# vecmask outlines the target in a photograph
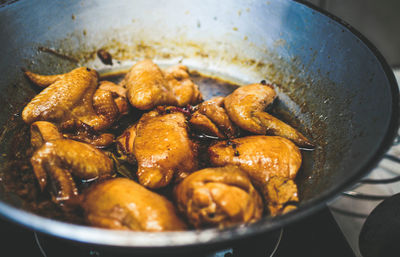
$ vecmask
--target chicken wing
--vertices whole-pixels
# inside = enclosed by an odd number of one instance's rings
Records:
[[[198,88],[198,86],[190,79],[187,66],[179,65],[172,66],[164,70],[165,78],[171,90],[177,101],[177,106],[194,105],[202,101],[202,95]]]
[[[299,149],[290,140],[276,136],[249,136],[246,137],[217,142],[209,148],[209,155],[211,164],[215,166],[237,165],[250,176],[254,184],[263,194],[271,214],[276,215],[284,209],[286,204],[290,204],[298,201],[297,186],[293,181],[301,165],[302,157]]]
[[[34,149],[37,149],[42,146],[46,142],[58,139],[63,139],[63,135],[59,131],[57,127],[53,124],[49,122],[43,121],[37,121],[33,123],[32,123],[30,128],[31,138],[31,144]]]
[[[276,94],[272,86],[260,84],[253,84],[241,87],[240,87],[224,99],[225,108],[231,120],[238,126],[243,129],[256,134],[265,135],[267,134],[281,136],[291,140],[301,147],[312,147],[313,145],[308,139],[299,132],[287,124],[283,122],[264,111],[267,106],[272,103],[276,96]]]
[[[111,92],[113,96],[113,99],[118,109],[119,113],[120,116],[125,115],[128,113],[128,109],[129,109],[128,105],[127,94],[127,90],[123,87],[116,84],[110,81],[100,81],[99,85],[98,90],[105,90]]]
[[[80,123],[84,123],[98,131],[108,128],[116,119],[118,112],[118,108],[112,98],[110,92],[106,93],[102,92],[98,96],[97,102],[100,102],[102,109],[108,111],[97,114],[94,109],[93,100],[96,90],[98,81],[98,75],[96,71],[85,67],[81,67],[73,70],[65,74],[45,76],[26,71],[25,73],[30,80],[39,85],[46,88],[31,100],[22,112],[22,117],[25,122],[30,124],[36,121],[50,121],[62,125],[64,122],[77,121],[76,124]]]
[[[127,96],[131,105],[141,110],[149,110],[160,105],[176,105],[177,101],[168,83],[166,83],[164,75],[160,68],[150,60],[146,59],[138,62],[129,70],[122,82],[122,83],[127,89]]]
[[[201,101],[202,97],[200,92],[195,84],[190,79],[186,67],[181,65],[171,67],[164,72],[154,63],[150,60],[146,59],[138,62],[132,67],[126,75],[121,84],[127,88],[127,96],[131,105],[141,110],[149,110],[161,105],[166,105],[185,106],[189,104],[196,104]]]
[[[175,189],[174,193],[178,208],[188,218],[189,222],[197,228],[208,227],[225,227],[236,224],[253,222],[261,218],[263,210],[262,200],[258,192],[256,191],[247,175],[236,166],[227,166],[219,168],[208,168],[197,171],[193,173],[183,180]]]
[[[164,197],[149,190],[133,181],[126,178],[117,178],[102,182],[89,189],[82,197],[82,204],[87,222],[92,225],[105,228],[126,230],[145,231],[157,232],[162,231],[167,231],[184,230],[186,226],[177,215],[175,208],[171,202]]]
[[[187,176],[187,174],[198,168],[196,145],[189,139],[188,128],[184,114],[180,112],[171,112],[169,108],[165,114],[162,109],[157,109],[143,115],[137,124],[128,129],[122,136],[117,139],[121,150],[137,160],[138,168],[137,174],[140,184],[150,188],[158,188],[166,186],[174,177],[179,180]]]
[[[136,159],[134,153],[134,143],[136,136],[137,127],[137,123],[136,123],[126,129],[116,140],[117,151],[119,154],[121,158],[125,160],[131,164],[137,164]]]
[[[207,135],[217,137],[221,139],[230,138],[237,136],[238,132],[237,126],[233,125],[223,106],[224,102],[224,97],[216,97],[197,105],[197,112],[194,112],[189,122],[194,129]]]
[[[49,182],[52,190],[51,192],[53,201],[58,202],[68,200],[76,196],[78,192],[74,181],[72,175],[83,180],[90,181],[102,177],[113,175],[113,163],[111,159],[101,151],[90,145],[72,140],[66,139],[50,140],[43,145],[35,152],[31,158],[31,163],[42,192],[46,187]]]

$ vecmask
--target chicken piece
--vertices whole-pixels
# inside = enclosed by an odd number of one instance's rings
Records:
[[[171,90],[177,101],[177,106],[195,105],[202,101],[202,95],[199,90],[197,85],[193,83],[189,76],[188,69],[186,66],[180,64],[178,65],[172,66],[164,70],[165,78]]]
[[[133,153],[134,149],[134,143],[136,136],[137,127],[137,123],[136,123],[126,129],[116,140],[117,150],[122,159],[126,160],[128,163],[133,164],[137,164],[136,159]]]
[[[94,93],[93,96],[93,108],[96,114],[105,117],[106,119],[110,119],[110,123],[112,124],[117,118],[119,114],[119,110],[117,105],[116,105],[114,101],[114,94],[110,91],[98,88]],[[108,104],[110,103],[114,103],[114,104]]]
[[[297,208],[297,202],[299,202],[297,185],[295,183],[293,179],[275,176],[270,178],[268,182],[264,188],[264,196],[265,200],[268,204],[269,211],[271,215],[275,216],[279,214],[283,214]]]
[[[143,115],[136,125],[128,129],[122,136],[117,139],[122,150],[129,154],[137,160],[138,168],[137,174],[140,184],[150,188],[159,188],[168,185],[173,178],[179,180],[187,176],[187,174],[197,169],[198,166],[196,145],[189,139],[185,115],[180,112],[171,112],[169,108],[165,114],[161,110],[157,109]]]
[[[45,76],[26,71],[25,73],[28,78],[38,85],[46,88],[34,98],[24,109],[22,113],[22,118],[28,125],[36,121],[51,121],[61,125],[65,122],[76,121],[75,124],[86,124],[95,130],[99,131],[110,127],[115,120],[118,113],[118,108],[109,93],[100,92],[97,96],[96,102],[100,103],[102,110],[107,110],[107,112],[103,111],[100,115],[94,111],[93,100],[97,86],[98,78],[98,74],[95,70],[84,67],[82,67],[65,74]]]
[[[58,139],[63,139],[63,135],[59,132],[58,128],[53,124],[49,122],[43,121],[38,121],[33,123],[32,123],[30,128],[31,138],[31,144],[34,149],[38,149],[40,147],[46,142]]]
[[[100,84],[98,88],[100,91],[94,94],[95,98],[93,104],[96,112],[97,112],[96,108],[102,108],[101,105],[101,97],[99,98],[99,95],[104,94],[103,90],[111,92],[114,99],[114,101],[117,106],[120,115],[124,115],[127,114],[128,108],[128,103],[126,97],[126,89],[112,82],[108,81],[100,81]],[[67,74],[47,75],[42,75],[34,73],[29,71],[24,71],[25,75],[35,84],[39,86],[44,88],[49,86],[58,80],[61,80]],[[100,101],[95,102],[96,100],[100,100]],[[97,99],[96,98],[97,93]]]
[[[150,110],[157,106],[166,105],[185,106],[189,104],[196,104],[202,100],[202,96],[196,85],[190,80],[189,75],[185,66],[181,65],[171,67],[166,70],[165,73],[154,63],[150,60],[146,59],[136,63],[128,72],[120,85],[121,85],[127,88],[127,96],[131,105],[141,110]]]
[[[194,112],[189,122],[194,129],[207,135],[217,137],[221,139],[232,138],[237,136],[238,131],[235,125],[233,125],[223,106],[224,102],[224,97],[215,97],[198,105],[197,107],[198,111]]]
[[[218,227],[222,228],[236,224],[247,223],[253,222],[261,218],[263,210],[262,200],[259,194],[253,186],[247,175],[236,166],[227,166],[219,168],[208,168],[197,171],[193,173],[183,180],[175,189],[174,194],[178,208],[187,218],[192,225],[197,228],[208,227]]]
[[[304,136],[299,132],[290,126],[264,111],[267,106],[272,103],[276,96],[274,89],[270,85],[256,84],[252,84],[246,86],[240,87],[224,99],[225,108],[231,120],[238,126],[243,129],[256,134],[265,135],[267,134],[280,136],[291,140],[301,147],[313,147],[313,144]]]
[[[271,215],[275,215],[279,213],[286,207],[286,203],[291,204],[298,201],[297,186],[293,181],[301,165],[302,157],[299,149],[290,140],[277,136],[249,136],[225,141],[221,141],[209,147],[209,155],[211,164],[215,166],[236,165],[246,172],[252,180],[255,186],[262,192]]]
[[[159,105],[176,105],[177,101],[168,83],[166,83],[164,75],[160,68],[150,60],[146,59],[138,62],[128,71],[122,83],[127,89],[127,96],[131,105],[141,110],[149,110]]]
[[[92,225],[105,228],[126,230],[145,231],[155,232],[164,231],[186,230],[186,226],[177,215],[174,205],[164,197],[153,192],[133,181],[126,178],[115,178],[98,184],[92,187],[83,195],[81,203],[87,222]]]
[[[109,133],[98,134],[94,132],[89,132],[84,129],[91,129],[90,127],[80,126],[77,131],[74,125],[74,129],[73,133],[61,133],[57,127],[53,124],[49,122],[45,121],[37,121],[31,124],[31,144],[34,149],[36,149],[43,145],[45,142],[53,140],[66,138],[84,142],[91,144],[98,148],[102,148],[109,145],[114,142],[114,135]]]
[[[47,75],[43,75],[37,74],[27,70],[23,69],[25,76],[27,76],[30,81],[36,85],[40,87],[45,88],[49,86],[58,80],[62,80],[65,75],[66,74]]]
[[[109,133],[102,133],[100,134],[92,131],[89,127],[82,125],[76,128],[70,129],[68,129],[72,132],[67,132],[63,133],[63,137],[65,138],[74,140],[79,141],[90,144],[97,148],[104,148],[109,146],[113,143],[114,143],[115,136],[113,134]]]
[[[104,90],[108,91],[112,93],[113,99],[118,109],[119,114],[120,116],[125,115],[128,113],[128,108],[129,110],[127,96],[127,91],[125,88],[114,83],[109,81],[100,81],[99,85],[98,90]]]
[[[106,177],[113,174],[113,161],[105,154],[91,145],[67,139],[58,139],[47,142],[35,152],[31,158],[31,163],[42,192],[46,187],[49,182],[52,190],[51,192],[53,201],[58,202],[68,200],[76,196],[78,192],[75,184],[72,175],[82,180],[89,181],[102,177]]]

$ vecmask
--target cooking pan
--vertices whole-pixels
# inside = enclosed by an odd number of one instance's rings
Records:
[[[301,1],[270,0],[266,1],[213,1],[209,0],[193,1],[174,0],[112,1],[99,0],[87,1],[21,0],[3,4],[0,10],[0,29],[2,36],[0,43],[0,77],[1,177],[10,172],[8,163],[17,157],[15,136],[20,129],[20,111],[38,91],[22,76],[21,67],[45,74],[62,73],[83,65],[97,69],[102,73],[126,68],[136,61],[145,58],[151,58],[161,65],[181,62],[193,70],[232,81],[240,85],[266,80],[275,85],[279,99],[274,105],[280,116],[309,136],[316,145],[315,151],[303,152],[304,163],[298,179],[301,201],[297,210],[278,217],[266,217],[256,223],[222,229],[209,229],[180,232],[155,233],[114,231],[73,224],[40,216],[29,211],[27,200],[14,193],[3,180],[0,187],[0,213],[4,218],[43,233],[81,243],[101,245],[143,253],[177,252],[195,248],[208,249],[223,247],[236,241],[271,232],[313,213],[368,173],[377,163],[393,141],[398,127],[398,88],[392,71],[382,56],[372,44],[346,23]],[[113,55],[114,66],[104,65],[96,56],[96,50],[103,48]],[[203,88],[206,98],[219,94],[218,90]]]

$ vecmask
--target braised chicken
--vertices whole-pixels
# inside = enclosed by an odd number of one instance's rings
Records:
[[[209,136],[217,137],[221,139],[232,138],[237,136],[238,132],[236,126],[232,124],[232,123],[223,106],[224,102],[224,97],[216,97],[202,103],[197,106],[197,111],[193,113],[193,114],[189,122],[194,129]]]
[[[177,101],[177,106],[194,105],[202,101],[202,95],[198,88],[198,86],[190,79],[187,66],[182,65],[176,65],[168,68],[164,70],[165,78],[171,90]]]
[[[164,197],[153,192],[133,181],[125,178],[118,178],[109,180],[96,185],[88,190],[82,197],[82,208],[84,209],[85,217],[89,224],[100,227],[114,229],[157,232],[162,231],[173,231],[186,229],[186,225],[180,219],[177,215],[174,205]]]
[[[24,72],[30,81],[44,89],[27,104],[22,113],[23,122],[30,125],[32,151],[26,151],[40,189],[50,193],[49,201],[64,212],[72,211],[83,214],[87,224],[104,228],[153,232],[184,230],[189,226],[196,229],[207,227],[223,228],[239,224],[251,223],[260,219],[264,213],[274,216],[288,212],[296,208],[299,201],[298,190],[295,179],[302,162],[302,156],[299,147],[313,147],[312,143],[298,131],[266,112],[266,108],[275,100],[276,94],[272,86],[264,84],[252,84],[238,88],[226,97],[217,97],[204,101],[197,85],[192,81],[187,67],[179,64],[162,70],[150,60],[142,60],[133,65],[120,82],[100,81],[97,71],[83,67],[58,75],[41,75],[28,71]],[[202,85],[206,80],[193,76],[197,84]],[[231,92],[233,88],[229,87],[225,92]],[[122,119],[131,110],[135,110]]]
[[[72,134],[61,133],[57,127],[53,123],[45,121],[37,121],[33,123],[32,122],[30,131],[31,135],[31,144],[34,149],[36,149],[43,145],[46,142],[51,141],[57,139],[72,139],[88,143],[96,147],[102,147],[109,144],[113,143],[114,139],[114,135],[109,133],[104,133],[97,136],[90,136],[87,132],[83,131],[77,130]]]
[[[127,96],[131,105],[141,110],[149,110],[161,105],[167,105],[184,106],[190,104],[197,104],[202,98],[197,86],[190,80],[186,67],[181,65],[172,67],[166,70],[165,74],[157,65],[150,60],[138,61],[129,71],[120,85],[122,85],[127,88]]]
[[[131,164],[137,164],[136,159],[134,153],[134,142],[136,137],[137,127],[137,123],[136,123],[126,129],[116,140],[117,147],[117,151],[121,157],[119,158],[126,161]]]
[[[102,106],[103,110],[108,110],[108,113],[97,114],[94,109],[93,102],[93,98],[96,91],[98,80],[98,73],[92,69],[82,67],[65,74],[45,76],[36,74],[27,71],[26,74],[36,85],[47,87],[30,101],[22,113],[22,117],[25,122],[29,124],[35,121],[51,121],[60,124],[73,120],[79,123],[84,123],[90,126],[97,131],[107,128],[114,122],[118,113],[118,109],[112,98],[111,92],[107,91],[97,95],[96,103]]]
[[[33,123],[32,123],[30,128],[31,140],[31,146],[35,149],[37,149],[42,146],[46,142],[58,139],[63,139],[63,135],[59,131],[57,127],[53,124],[49,122],[45,121],[37,121]]]
[[[238,126],[243,129],[256,134],[265,135],[275,135],[284,137],[294,142],[299,146],[304,147],[313,147],[312,143],[304,136],[299,132],[284,122],[265,112],[266,107],[271,104],[276,97],[276,94],[272,86],[260,84],[253,84],[241,87],[240,87],[231,94],[226,97],[224,101],[225,108],[231,120]]]
[[[107,177],[113,175],[113,161],[105,154],[91,145],[67,139],[51,140],[45,143],[35,152],[31,158],[31,163],[33,167],[35,175],[42,191],[50,184],[51,193],[53,201],[58,202],[68,200],[76,196],[78,192],[74,181],[73,176],[82,180],[89,181],[103,177]]]
[[[100,147],[106,146],[113,142],[114,136],[110,134],[102,135],[93,131],[100,131],[108,128],[116,121],[119,116],[127,112],[127,102],[125,96],[115,93],[120,92],[124,88],[117,90],[117,85],[110,85],[97,89],[98,75],[96,71],[88,68],[82,67],[65,74],[55,75],[41,75],[26,71],[25,74],[31,81],[39,86],[46,88],[31,101],[24,109],[22,113],[23,120],[29,124],[35,121],[50,121],[56,123],[62,130],[73,131],[73,133],[65,133],[66,137],[90,143]]]
[[[138,62],[130,69],[121,83],[121,85],[127,88],[127,96],[131,105],[141,110],[149,110],[159,105],[174,105],[178,103],[168,83],[165,83],[164,75],[160,68],[150,60],[146,60]]]
[[[217,142],[209,148],[209,155],[211,164],[215,166],[236,165],[248,174],[257,188],[263,192],[264,198],[271,214],[275,215],[279,213],[286,207],[285,204],[291,204],[298,201],[297,186],[293,181],[301,165],[302,157],[298,148],[290,140],[276,136],[249,136],[246,137]],[[269,186],[272,180],[274,186]],[[284,182],[278,184],[279,180]]]
[[[197,171],[193,173],[183,180],[175,189],[175,198],[179,209],[187,218],[192,225],[197,228],[206,227],[218,227],[222,228],[236,224],[253,222],[261,218],[263,210],[262,200],[259,194],[253,186],[247,175],[236,166],[226,166],[221,168],[208,168]]]
[[[198,164],[196,146],[189,138],[187,125],[185,116],[180,112],[174,112],[168,113],[171,109],[166,108],[166,111],[160,108],[149,112],[143,115],[136,125],[130,128],[118,139],[122,151],[132,156],[137,160],[138,168],[137,174],[140,184],[150,188],[159,188],[168,185],[172,179],[179,180],[185,177],[197,168]]]
[[[99,85],[98,90],[103,90],[111,92],[113,96],[113,99],[118,109],[119,114],[120,116],[125,115],[128,113],[129,106],[127,98],[127,90],[123,87],[116,84],[110,81],[100,81]],[[98,103],[97,106],[101,106]],[[95,107],[96,109],[96,104]]]

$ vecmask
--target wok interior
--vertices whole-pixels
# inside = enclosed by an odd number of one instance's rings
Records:
[[[103,72],[125,69],[137,60],[151,58],[161,65],[166,65],[181,62],[191,69],[232,81],[239,84],[253,83],[265,79],[275,84],[279,100],[275,104],[280,116],[309,136],[317,146],[313,152],[303,152],[304,160],[303,167],[297,178],[301,194],[301,205],[347,183],[359,173],[379,149],[389,127],[392,109],[390,83],[378,60],[367,46],[343,26],[299,3],[290,1],[246,1],[239,3],[228,1],[138,1],[74,1],[70,3],[49,0],[39,3],[35,1],[20,1],[0,9],[0,28],[5,35],[0,44],[3,58],[0,64],[1,110],[0,119],[1,131],[1,173],[7,173],[8,155],[15,146],[12,138],[20,127],[20,113],[23,107],[38,91],[22,76],[21,67],[43,74],[63,73],[77,66],[88,66]],[[0,184],[0,198],[11,205],[24,208],[23,200],[7,190],[7,185]],[[101,48],[108,50],[115,59],[112,67],[103,65],[94,53]],[[48,48],[73,58],[66,58],[42,50]],[[206,99],[219,93],[214,90],[205,90],[204,94]],[[53,15],[44,15],[50,9]]]

